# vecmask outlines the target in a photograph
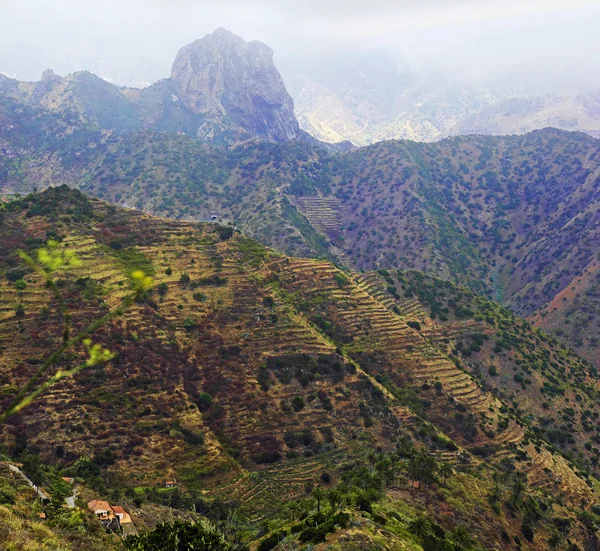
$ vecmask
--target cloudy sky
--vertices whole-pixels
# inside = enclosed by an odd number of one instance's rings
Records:
[[[88,69],[114,81],[130,84],[143,84],[169,75],[170,65],[179,47],[223,26],[249,40],[258,38],[276,50],[276,60],[284,72],[291,72],[296,59],[317,60],[334,51],[338,57],[375,48],[386,50],[418,70],[439,71],[455,78],[477,80],[495,79],[547,81],[559,86],[586,84],[600,86],[600,0],[193,0],[0,0],[0,71],[24,79],[37,79],[43,70],[50,67],[60,74],[82,69]]]

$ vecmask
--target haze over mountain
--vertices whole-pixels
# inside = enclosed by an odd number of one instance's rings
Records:
[[[494,81],[484,84],[441,73],[417,72],[382,50],[366,52],[340,52],[331,56],[301,60],[284,75],[295,102],[296,113],[304,130],[321,140],[332,142],[348,140],[360,146],[391,139],[410,139],[418,141],[435,141],[448,136],[474,134],[497,135],[520,134],[547,127],[586,132],[596,137],[600,137],[600,86],[578,86],[574,82],[561,89],[550,87]]]
[[[40,0],[28,0],[7,6],[6,16],[0,23],[0,71],[23,80],[37,80],[47,67],[62,75],[85,69],[113,82],[134,87],[146,86],[166,76],[179,47],[223,26],[248,39],[258,38],[276,50],[276,62],[296,103],[296,113],[304,130],[325,141],[348,139],[360,146],[385,139],[404,138],[431,141],[448,135],[477,133],[496,134],[521,133],[549,126],[599,135],[599,86],[595,78],[599,72],[597,27],[600,23],[600,8],[594,0],[512,1],[498,3],[490,0],[416,3],[378,0],[374,3],[352,2],[297,3],[276,4],[268,0],[245,2],[229,0],[220,4],[184,1],[167,6],[156,1],[139,5],[134,0],[106,2],[100,11],[93,4],[59,0],[50,12]]]

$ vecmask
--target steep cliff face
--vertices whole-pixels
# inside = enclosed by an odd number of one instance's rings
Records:
[[[187,109],[196,114],[202,114],[225,119],[251,134],[273,141],[282,142],[297,138],[299,134],[299,127],[294,114],[293,100],[287,91],[282,79],[273,62],[273,50],[258,41],[248,43],[224,29],[219,29],[212,34],[190,44],[180,50],[173,65],[171,78],[176,87],[177,94]]]

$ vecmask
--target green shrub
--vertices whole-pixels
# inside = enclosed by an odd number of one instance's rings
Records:
[[[302,396],[297,395],[292,398],[291,404],[295,412],[301,411],[305,406],[305,403],[303,398],[302,397]]]
[[[26,281],[24,279],[20,279],[15,282],[15,288],[20,291],[22,291],[26,289],[27,285]]]
[[[22,279],[26,274],[27,273],[25,269],[20,267],[14,267],[16,268],[11,268],[7,270],[6,275],[7,279],[12,282],[15,282]]]
[[[157,286],[157,292],[158,292],[160,296],[165,296],[168,290],[168,286],[164,281]]]
[[[260,542],[257,548],[257,551],[269,551],[278,545],[282,541],[287,537],[288,533],[284,530],[271,534]]]

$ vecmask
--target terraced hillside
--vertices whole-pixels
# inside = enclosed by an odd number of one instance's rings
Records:
[[[596,407],[598,402],[597,369],[590,363],[577,357],[573,352],[502,307],[465,289],[420,273],[383,270],[368,276],[391,310],[398,312],[407,301],[417,301],[426,314],[412,315],[411,325],[415,326],[422,336],[445,352],[457,366],[473,376],[483,388],[502,400],[512,414],[516,414],[526,427],[547,440],[587,468],[595,469],[600,458],[597,435],[599,414]],[[497,432],[500,436],[511,433],[503,422]],[[446,384],[441,377],[434,377],[430,382]]]
[[[247,235],[288,254],[326,258],[355,269],[416,269],[466,285],[496,300],[550,332],[597,364],[600,320],[592,303],[598,291],[594,271],[597,237],[599,158],[598,140],[585,135],[548,129],[517,137],[459,137],[432,144],[390,142],[334,155],[308,143],[267,144],[256,143],[230,148],[207,145],[180,135],[152,132],[115,133],[85,124],[67,112],[53,113],[27,106],[5,96],[1,101],[0,146],[4,155],[0,167],[0,188],[6,193],[66,183],[119,205],[137,208],[156,215],[192,220],[232,221]],[[579,307],[569,306],[572,294]]]
[[[415,274],[353,274],[325,261],[289,258],[276,253],[225,226],[166,220],[115,208],[63,186],[5,204],[0,212],[1,246],[0,343],[3,361],[0,373],[0,412],[48,354],[62,342],[61,307],[38,274],[28,271],[14,253],[20,248],[33,255],[50,237],[58,242],[57,251],[72,251],[81,263],[58,268],[54,276],[75,334],[105,313],[117,310],[130,291],[130,274],[138,269],[153,278],[153,288],[138,296],[134,304],[92,332],[93,340],[117,355],[109,364],[88,367],[74,377],[63,379],[1,428],[1,439],[9,455],[31,458],[75,476],[97,496],[116,491],[135,518],[146,519],[141,501],[204,512],[219,522],[228,517],[221,507],[237,508],[246,543],[283,530],[288,541],[321,542],[321,536],[336,548],[376,549],[386,537],[389,549],[427,548],[427,537],[411,532],[412,521],[423,514],[440,528],[433,539],[449,542],[457,525],[469,526],[475,548],[508,548],[508,540],[530,549],[546,549],[560,517],[569,520],[563,541],[592,542],[598,503],[594,438],[599,389],[593,368],[553,341],[487,300]],[[311,532],[300,511],[315,511],[309,493],[316,484],[339,492],[355,527],[338,529],[314,516],[324,536]],[[538,406],[553,384],[562,409],[537,420]],[[75,346],[51,368],[67,370],[86,358],[86,347]],[[453,469],[428,479],[416,462],[448,463]],[[493,381],[530,370],[539,394],[529,389],[525,376],[510,387]],[[441,289],[438,309],[418,290]],[[486,345],[501,339],[503,353],[487,354]],[[177,480],[177,492],[155,490],[167,480]],[[563,416],[569,415],[571,437],[563,439]],[[529,514],[533,502],[540,512]]]

